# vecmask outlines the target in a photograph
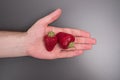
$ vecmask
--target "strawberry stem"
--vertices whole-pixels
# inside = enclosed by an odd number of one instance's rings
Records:
[[[56,34],[52,31],[48,32],[48,34],[49,37],[54,37],[55,35]]]
[[[68,48],[70,48],[74,47],[74,42],[70,42],[68,46]]]

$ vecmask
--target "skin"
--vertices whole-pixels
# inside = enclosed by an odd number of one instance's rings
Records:
[[[62,10],[60,9],[58,9],[53,12],[37,21],[36,22],[36,23],[32,25],[32,27],[26,32],[14,32],[4,31],[0,31],[0,56],[1,58],[10,57],[30,56],[35,57],[33,58],[44,59],[51,59],[64,58],[68,58],[78,56],[82,54],[84,50],[88,50],[92,48],[92,45],[96,43],[96,41],[95,39],[90,37],[90,33],[85,31],[76,29],[68,28],[62,28],[51,26],[49,26],[47,25],[53,22],[59,18],[62,12]],[[45,35],[50,31],[52,31],[56,33],[61,32],[65,32],[71,34],[75,36],[75,43],[74,48],[65,49],[61,49],[58,44],[57,44],[53,50],[54,51],[48,52],[45,47],[43,39],[44,35]]]

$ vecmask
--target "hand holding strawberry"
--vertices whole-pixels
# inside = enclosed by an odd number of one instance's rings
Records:
[[[82,54],[84,50],[88,50],[92,48],[92,45],[96,43],[96,40],[90,37],[90,34],[87,32],[82,30],[66,28],[60,28],[52,26],[48,26],[48,24],[52,23],[54,21],[58,18],[59,18],[59,17],[61,13],[61,9],[57,9],[57,10],[47,16],[46,16],[43,18],[39,20],[27,31],[27,35],[25,37],[25,43],[26,47],[25,49],[27,54],[30,56],[40,59],[48,59],[65,58],[77,56]],[[55,39],[52,34],[52,38],[51,36],[50,38],[51,34],[50,35],[47,33],[51,32],[49,31],[52,31],[60,37],[58,38],[60,38],[58,42],[60,43],[58,44],[56,44],[56,37]],[[66,49],[69,47],[72,47],[73,45],[72,41],[73,43],[74,41],[74,48],[75,46],[74,50],[73,48]],[[50,47],[47,47],[47,51],[45,45],[46,44],[46,46],[48,46]],[[46,42],[46,43],[44,43],[44,39]],[[72,34],[73,36],[69,35]],[[46,35],[46,36],[47,37],[43,37],[45,36]],[[63,36],[64,34],[64,38]],[[61,45],[61,49],[60,47]]]
[[[52,51],[55,46],[57,43],[57,41],[62,49],[66,49],[74,47],[74,45],[75,37],[72,35],[67,33],[61,32],[57,33],[57,35],[53,34],[55,33],[51,31],[49,32],[48,33],[48,34],[44,36],[44,40],[45,46],[48,51]]]

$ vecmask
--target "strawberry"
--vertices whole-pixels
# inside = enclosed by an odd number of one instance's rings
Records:
[[[57,43],[57,38],[53,31],[49,31],[51,32],[48,32],[48,34],[44,36],[44,40],[45,46],[48,51],[52,51]]]
[[[56,35],[58,39],[58,42],[61,48],[65,49],[74,47],[74,45],[75,37],[73,35],[66,33],[62,32],[58,32],[60,33],[56,33],[58,34]]]

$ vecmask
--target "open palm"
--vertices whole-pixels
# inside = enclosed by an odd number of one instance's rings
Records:
[[[92,48],[92,44],[95,44],[95,39],[91,38],[90,39],[90,34],[88,32],[80,30],[73,29],[67,28],[60,28],[52,26],[48,26],[48,24],[52,23],[54,21],[59,18],[59,15],[60,17],[62,11],[60,10],[62,9],[57,9],[57,10],[53,12],[47,16],[37,21],[27,32],[27,37],[26,35],[27,43],[27,52],[30,56],[41,59],[50,59],[63,58],[77,56],[83,53],[83,50],[87,50]],[[55,47],[51,52],[47,51],[44,44],[43,37],[50,31],[52,31],[56,33],[60,32],[64,32],[69,33],[75,36],[75,47],[73,48],[68,49],[64,50],[60,48],[58,44]]]

